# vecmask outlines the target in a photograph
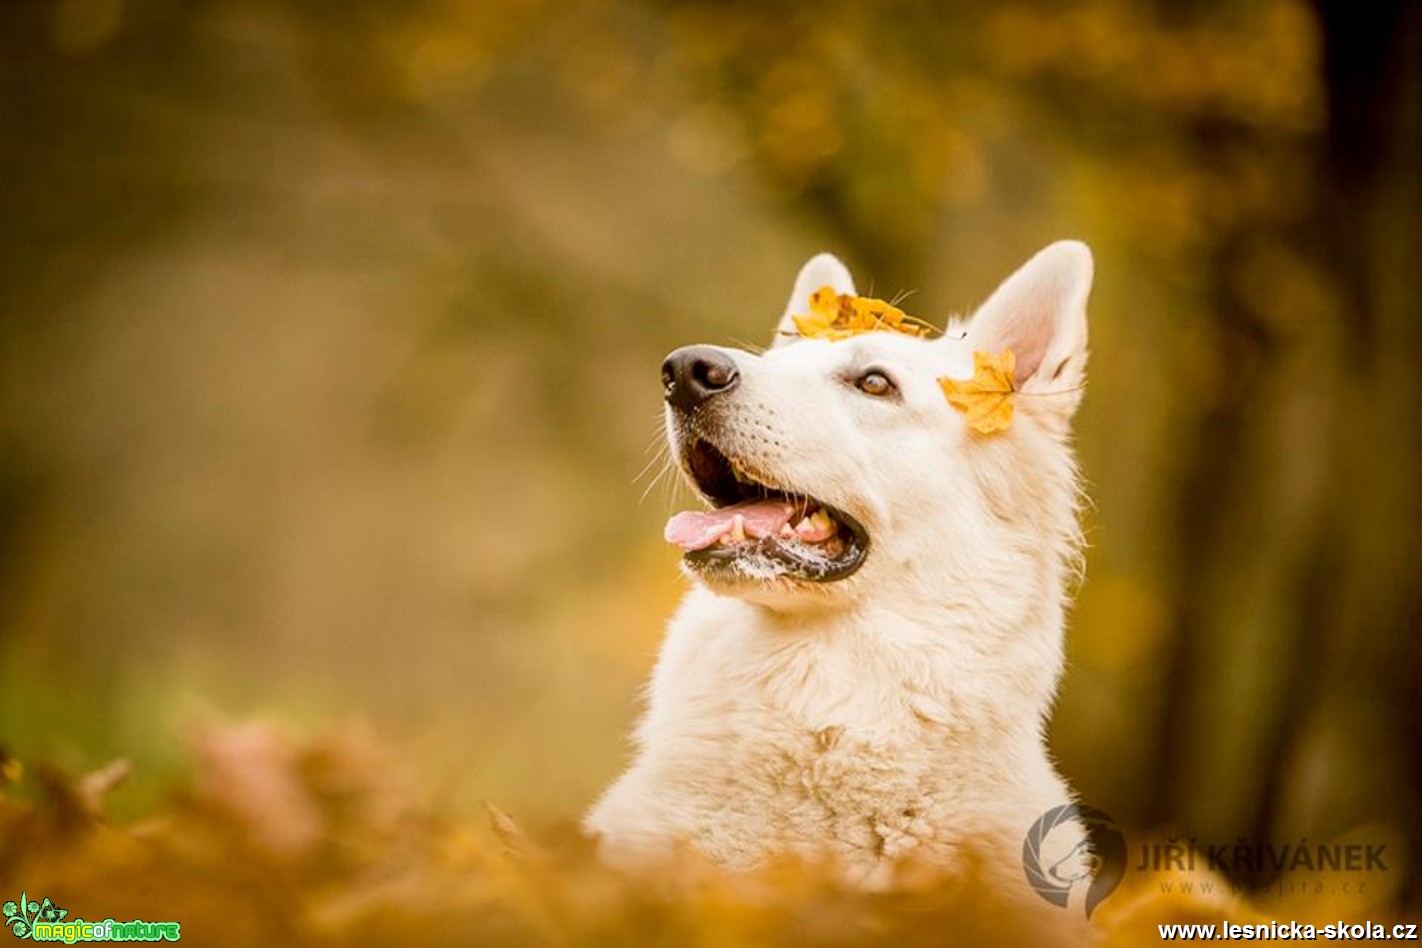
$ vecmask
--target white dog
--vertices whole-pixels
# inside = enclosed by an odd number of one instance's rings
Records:
[[[668,525],[667,538],[687,550],[683,568],[695,583],[669,627],[650,687],[649,706],[636,732],[637,758],[588,815],[586,825],[613,864],[643,865],[686,845],[731,868],[753,867],[774,853],[833,858],[859,878],[881,883],[904,856],[950,870],[971,858],[1025,892],[1021,861],[1024,833],[1043,812],[1072,800],[1044,749],[1043,728],[1062,669],[1064,607],[1079,563],[1078,480],[1068,436],[1084,380],[1092,257],[1081,242],[1059,242],[1040,252],[1002,285],[968,322],[933,340],[895,332],[869,332],[834,341],[797,336],[794,315],[809,313],[810,295],[823,286],[853,296],[851,276],[834,256],[817,255],[800,272],[773,347],[764,354],[707,346],[678,349],[664,363],[667,437],[683,471],[712,509],[677,515]],[[938,379],[972,377],[975,353],[1011,349],[1015,356],[1015,415],[1007,430],[984,435],[947,401]]]

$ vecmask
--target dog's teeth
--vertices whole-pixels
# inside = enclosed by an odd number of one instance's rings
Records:
[[[746,541],[745,524],[745,520],[743,515],[737,514],[732,521],[728,535],[731,540],[738,542]]]
[[[794,532],[798,537],[807,542],[822,542],[834,534],[834,521],[824,509],[820,508],[802,519],[794,528]]]
[[[779,533],[782,538],[793,539],[796,535],[795,529],[787,522],[781,526]]]

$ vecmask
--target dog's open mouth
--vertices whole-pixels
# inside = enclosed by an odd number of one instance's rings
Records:
[[[866,529],[847,514],[814,498],[759,482],[707,441],[697,439],[684,451],[683,466],[699,491],[713,504],[713,510],[679,512],[668,521],[664,534],[667,541],[685,550],[685,562],[699,572],[724,572],[748,579],[790,578],[824,583],[845,578],[860,567],[869,549]]]

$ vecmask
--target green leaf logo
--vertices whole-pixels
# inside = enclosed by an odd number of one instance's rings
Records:
[[[51,923],[61,921],[67,916],[68,912],[54,903],[47,897],[41,902],[29,900],[26,893],[22,893],[18,901],[6,901],[0,908],[0,914],[3,914],[5,926],[9,927],[15,937],[23,939],[34,937],[35,924],[41,921]]]

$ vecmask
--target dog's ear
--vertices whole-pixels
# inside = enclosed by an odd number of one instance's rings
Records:
[[[996,352],[1010,348],[1016,356],[1016,385],[1021,390],[1064,393],[1061,399],[1053,398],[1049,402],[1074,409],[1084,382],[1087,350],[1086,305],[1093,277],[1093,258],[1087,246],[1079,241],[1059,241],[1045,248],[1009,277],[975,313],[967,329],[967,341],[973,350]]]
[[[831,253],[821,253],[811,258],[800,270],[784,313],[776,329],[772,347],[783,345],[799,340],[792,317],[796,315],[806,315],[810,313],[809,298],[816,290],[829,285],[839,294],[857,295],[853,280],[845,265]]]

